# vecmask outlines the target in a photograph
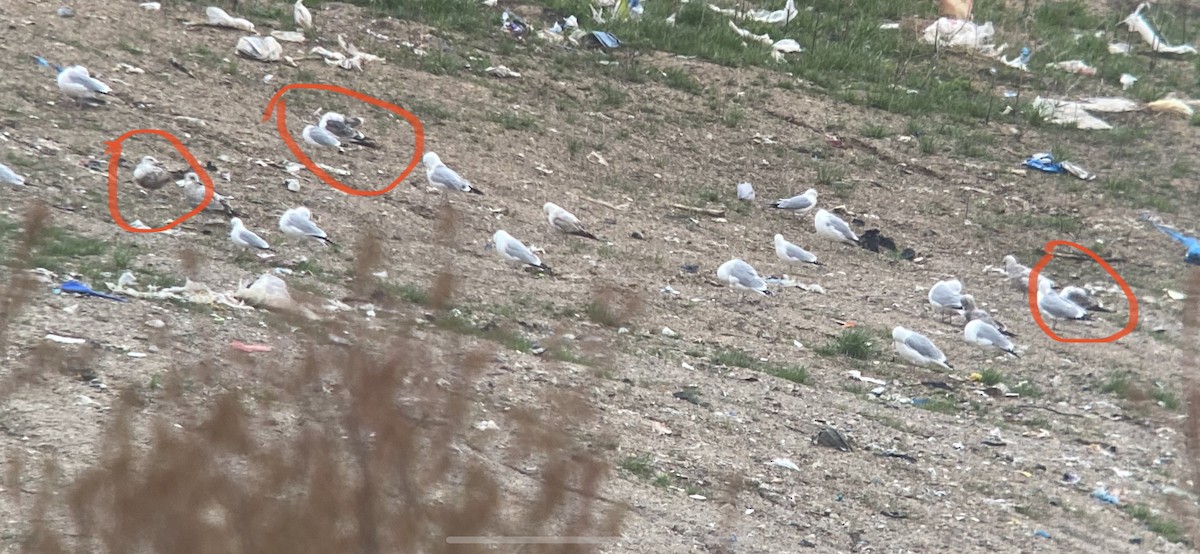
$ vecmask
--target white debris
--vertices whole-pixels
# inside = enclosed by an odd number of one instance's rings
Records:
[[[493,66],[486,68],[486,72],[491,75],[500,78],[520,78],[521,74],[503,65],[498,66]]]
[[[231,28],[249,32],[255,32],[255,27],[253,23],[248,20],[241,18],[235,18],[231,16],[221,8],[215,6],[211,6],[206,9],[206,14],[208,18],[208,24],[214,26]]]
[[[1171,46],[1162,38],[1141,13],[1145,8],[1149,7],[1149,3],[1142,3],[1123,21],[1131,32],[1137,32],[1143,39],[1156,52],[1175,54],[1196,54],[1197,50],[1194,46],[1188,45]]]
[[[254,60],[264,62],[278,62],[282,57],[282,46],[278,43],[274,37],[244,36],[238,40],[236,47],[237,53],[242,56]]]
[[[59,343],[66,344],[82,344],[86,343],[86,340],[81,338],[68,337],[54,334],[47,334],[45,338]]]

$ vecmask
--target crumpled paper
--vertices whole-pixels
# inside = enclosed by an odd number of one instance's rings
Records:
[[[244,36],[237,41],[236,49],[238,54],[250,59],[267,63],[279,61],[282,58],[283,52],[282,46],[278,43],[274,37]]]

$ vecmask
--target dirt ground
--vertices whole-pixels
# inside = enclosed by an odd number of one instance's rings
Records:
[[[598,419],[572,437],[604,453],[617,466],[600,496],[630,505],[621,541],[603,552],[1183,552],[1191,546],[1169,541],[1146,520],[1176,522],[1179,536],[1193,531],[1195,503],[1185,442],[1184,383],[1192,364],[1180,340],[1183,304],[1164,291],[1187,291],[1182,253],[1097,185],[1062,176],[1012,172],[1027,155],[1070,140],[1073,157],[1103,177],[1137,164],[1168,165],[1197,151],[1197,129],[1180,117],[1140,113],[1109,118],[1118,126],[1136,121],[1153,130],[1139,144],[1165,140],[1153,158],[1125,159],[1089,138],[1057,129],[996,123],[974,129],[993,138],[986,160],[946,150],[924,155],[903,131],[907,118],[836,101],[761,69],[733,69],[657,53],[638,56],[649,68],[681,68],[726,102],[738,102],[739,121],[695,95],[657,82],[615,81],[596,68],[604,56],[582,51],[566,79],[524,47],[509,54],[469,52],[481,64],[519,66],[521,78],[498,80],[476,67],[447,76],[430,73],[412,49],[462,48],[409,21],[371,19],[356,7],[330,3],[317,10],[319,44],[335,50],[337,34],[387,61],[350,72],[315,61],[263,64],[235,57],[236,31],[181,25],[203,17],[199,5],[172,2],[151,13],[130,2],[78,4],[74,18],[57,18],[50,4],[0,0],[4,57],[0,158],[31,179],[25,189],[0,188],[3,217],[16,222],[35,201],[49,204],[55,225],[97,242],[126,245],[133,253],[124,270],[231,290],[275,266],[293,268],[284,278],[298,295],[353,305],[346,318],[367,318],[349,287],[359,235],[370,229],[383,238],[385,281],[394,288],[425,289],[448,266],[457,280],[453,301],[476,323],[516,329],[526,341],[544,342],[556,335],[604,345],[604,364],[567,363],[470,336],[499,350],[477,385],[471,420],[502,420],[505,411],[559,390],[581,392],[598,410]],[[199,410],[219,390],[246,390],[258,415],[289,413],[290,406],[269,403],[270,370],[301,353],[303,342],[271,313],[143,300],[122,303],[57,294],[45,285],[11,324],[0,378],[37,365],[47,350],[84,358],[95,382],[50,371],[9,393],[0,404],[0,450],[32,469],[54,457],[68,479],[96,461],[117,391],[133,387],[153,398],[153,380],[173,369],[217,365],[221,383],[187,390],[186,406]],[[423,166],[385,196],[358,197],[340,193],[301,170],[299,193],[284,187],[291,155],[262,111],[280,85],[330,82],[410,109],[424,121],[424,144],[486,193],[451,196],[459,225],[452,235],[437,224],[441,198],[425,188]],[[115,226],[107,210],[106,141],[143,127],[171,131],[199,160],[215,162],[214,183],[275,250],[273,259],[235,258],[223,215],[206,211],[169,234],[131,234]],[[1115,344],[1054,342],[1033,321],[1024,296],[991,271],[1007,253],[1032,266],[1049,240],[1069,240],[1102,250],[1136,291],[1141,325]],[[289,124],[296,136],[318,107],[360,114],[381,150],[305,151],[322,163],[354,172],[344,182],[366,189],[389,183],[408,162],[416,142],[407,124],[377,109],[326,93],[288,92]],[[1015,333],[1020,359],[983,354],[930,312],[925,293],[935,281],[952,275]],[[809,216],[778,213],[769,202],[817,187],[821,204],[916,251],[915,259],[820,241]],[[78,109],[58,96],[51,71],[33,64],[32,56],[88,66],[123,97],[102,108]],[[715,285],[716,266],[738,256],[763,273],[822,286],[824,293],[775,286],[776,296],[739,301],[738,292]],[[160,226],[189,209],[174,185],[146,195],[122,181],[119,198],[123,218]],[[40,480],[33,474],[0,497],[0,552],[19,552]],[[889,330],[899,324],[926,334],[948,354],[954,372],[915,368],[893,357]],[[539,276],[507,266],[484,245],[498,228],[538,248],[556,276]],[[275,225],[284,208],[304,203],[339,247],[285,240]],[[643,305],[624,327],[602,325],[588,308],[600,286],[632,294]],[[1063,335],[1101,337],[1123,328],[1131,305],[1115,290],[1100,296],[1115,311],[1089,323],[1059,325]],[[873,335],[873,356],[860,360],[819,353],[848,323]],[[1165,183],[1179,210],[1170,217],[1185,228],[1195,219],[1200,182],[1191,171]],[[550,200],[575,213],[602,241],[559,236],[546,223],[541,206]],[[1061,283],[1106,283],[1092,263],[1058,258],[1045,271]],[[162,418],[184,430],[195,424],[192,410],[150,401],[135,414],[138,426]],[[824,266],[786,267],[773,253],[775,232],[812,250]],[[184,161],[163,141],[143,136],[124,143],[127,161],[151,154],[179,168]],[[1025,396],[992,397],[970,374],[989,370]],[[848,453],[812,442],[823,425],[836,427],[856,447]],[[1090,495],[1100,485],[1119,493],[1121,504],[1147,507],[1140,518]],[[1163,392],[1141,401],[1112,383],[1121,371],[1132,371],[1130,385]],[[537,478],[496,462],[496,476],[518,490]],[[803,385],[757,370],[784,366],[807,369]],[[272,345],[276,354],[235,354],[231,341]],[[758,200],[739,206],[733,190],[742,180],[754,183]],[[424,322],[418,330],[438,345],[454,332]],[[1037,224],[1054,215],[1080,222],[1065,232]],[[46,333],[87,339],[83,347],[50,343]],[[680,210],[676,204],[726,210],[722,218]],[[189,248],[199,253],[200,266],[189,272],[179,258]],[[836,183],[822,185],[818,167],[841,167]],[[894,130],[882,139],[861,135],[868,123]],[[675,396],[689,386],[698,392],[700,405]],[[286,55],[301,58],[305,45],[283,43]],[[75,272],[104,260],[66,260]],[[397,323],[381,311],[375,325],[386,330]],[[191,70],[195,79],[170,66],[172,57]],[[739,368],[730,352],[749,354]],[[781,457],[800,471],[771,464]],[[887,384],[858,381],[851,371]],[[624,101],[605,102],[616,88]]]

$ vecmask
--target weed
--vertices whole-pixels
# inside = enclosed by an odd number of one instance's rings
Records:
[[[1011,389],[1010,390],[1018,394],[1023,398],[1029,398],[1034,399],[1042,397],[1043,393],[1039,387],[1032,383],[1025,382],[1019,384]]]
[[[729,349],[718,352],[714,357],[714,363],[727,366],[746,368],[751,368],[755,367],[758,361],[748,353],[737,349]]]
[[[510,112],[503,112],[493,116],[492,121],[499,123],[505,130],[531,130],[537,128],[537,120],[531,116]]]
[[[624,92],[608,84],[603,83],[596,85],[597,99],[598,103],[601,108],[615,108],[624,105],[628,99],[628,95]]]
[[[1120,398],[1129,398],[1133,390],[1132,377],[1132,373],[1125,371],[1111,372],[1101,389],[1105,393],[1112,394]]]
[[[808,384],[810,381],[810,375],[806,368],[799,366],[784,366],[780,367],[768,367],[765,371],[767,374],[799,384]]]
[[[663,81],[668,87],[683,91],[691,94],[698,95],[703,92],[703,87],[692,75],[685,70],[677,68],[668,68],[664,73]]]
[[[993,386],[1003,382],[1004,378],[1003,373],[997,370],[990,369],[986,369],[981,372],[981,382],[988,386]]]
[[[1179,397],[1172,391],[1159,387],[1155,387],[1151,392],[1151,398],[1157,403],[1168,410],[1175,411],[1181,407],[1181,403]]]
[[[864,137],[876,139],[884,139],[891,135],[891,131],[886,126],[872,123],[869,123],[862,126],[861,133]]]
[[[934,412],[946,414],[958,414],[958,403],[954,398],[943,396],[936,397],[928,398],[925,402],[919,403],[913,403],[919,408]]]
[[[827,164],[820,164],[817,168],[817,182],[822,185],[831,187],[835,185],[844,178],[845,172],[840,168]]]
[[[1189,541],[1181,525],[1174,521],[1166,519],[1147,506],[1139,504],[1128,504],[1123,507],[1124,511],[1133,518],[1144,523],[1148,529],[1168,541],[1174,543],[1183,543]]]
[[[932,155],[940,150],[940,140],[936,137],[932,135],[922,135],[918,137],[918,143],[920,151],[924,154],[928,155]]]
[[[813,349],[818,354],[824,356],[843,356],[860,360],[866,360],[874,357],[876,353],[871,334],[866,330],[854,328],[845,330],[837,337],[832,339],[825,344]]]
[[[649,480],[655,476],[655,472],[653,464],[653,458],[648,454],[628,457],[619,463],[620,468],[640,478]]]

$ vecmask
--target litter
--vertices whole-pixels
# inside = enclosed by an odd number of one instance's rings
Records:
[[[326,64],[340,67],[347,70],[356,69],[361,71],[364,62],[386,62],[384,58],[360,51],[351,43],[346,42],[341,34],[338,38],[339,47],[347,53],[335,52],[322,47],[314,47],[310,52],[323,58]]]
[[[208,19],[206,23],[201,23],[204,25],[236,29],[248,32],[255,32],[255,27],[253,23],[248,20],[241,18],[235,18],[231,16],[221,8],[214,6],[209,6],[206,10],[206,14]],[[196,22],[191,25],[197,25]]]
[[[960,20],[966,20],[970,19],[973,8],[973,0],[941,0],[939,7],[939,16]]]
[[[305,42],[306,38],[302,32],[294,31],[286,31],[276,30],[271,32],[270,36],[280,41],[286,42],[301,43]]]
[[[1127,90],[1133,86],[1137,82],[1138,78],[1130,74],[1126,73],[1121,75],[1119,81],[1121,84],[1123,90]]]
[[[773,465],[796,471],[802,471],[795,463],[788,459],[784,458],[776,458],[771,461],[770,464]]]
[[[486,68],[486,72],[494,77],[503,78],[520,78],[521,74],[503,65],[498,66],[494,66]]]
[[[1141,110],[1142,106],[1137,102],[1131,99],[1116,97],[1101,97],[1097,98],[1087,98],[1080,100],[1079,106],[1088,111],[1111,113],[1119,113],[1137,111]]]
[[[501,19],[501,29],[510,33],[519,40],[523,39],[529,29],[522,19],[512,14],[509,10],[505,10]]]
[[[281,279],[269,273],[264,273],[249,286],[240,281],[238,290],[232,295],[236,299],[241,300],[252,306],[276,310],[300,315],[310,320],[319,320],[320,318],[315,312],[306,306],[292,299],[289,293],[286,283]]]
[[[1047,539],[1051,539],[1052,538],[1049,532],[1042,530],[1038,530],[1034,532],[1034,535],[1043,538]]]
[[[1027,47],[1023,47],[1020,54],[1017,58],[1010,60],[1002,56],[1000,59],[1006,66],[1024,71],[1028,71],[1027,65],[1031,58],[1032,53],[1031,49]]]
[[[735,9],[721,8],[708,3],[708,7],[714,11],[729,16],[740,19],[748,19],[759,22],[771,24],[782,23],[788,23],[798,15],[798,11],[793,0],[787,0],[784,9],[771,11],[762,9],[748,10],[744,12],[740,12]]]
[[[1119,505],[1119,497],[1115,494],[1108,491],[1102,486],[1100,486],[1092,492],[1091,496],[1105,503],[1115,505]]]
[[[588,35],[592,40],[592,44],[609,50],[618,48],[620,44],[619,40],[613,35],[607,32],[599,31],[593,31]]]
[[[154,291],[140,291],[119,285],[108,285],[111,291],[135,298],[159,300],[180,300],[197,304],[219,304],[238,309],[252,310],[253,308],[235,299],[231,298],[229,294],[213,292],[205,283],[192,282],[189,278],[183,286],[169,287]]]
[[[923,39],[927,43],[939,46],[954,47],[970,47],[980,50],[985,50],[992,46],[995,33],[993,24],[989,22],[980,25],[970,21],[959,20],[942,17],[925,29]]]
[[[1130,44],[1122,42],[1116,42],[1108,44],[1108,53],[1116,55],[1130,55],[1132,48]]]
[[[45,338],[59,343],[66,344],[82,344],[86,343],[86,340],[81,338],[67,337],[54,334],[47,334]]]
[[[1106,122],[1092,115],[1078,103],[1062,100],[1055,100],[1038,97],[1030,104],[1045,120],[1058,125],[1074,125],[1077,129],[1088,130],[1109,130],[1113,127]]]
[[[74,17],[75,13],[73,9],[64,6],[59,8],[56,13],[59,17],[68,18]]]
[[[270,345],[260,344],[249,344],[238,341],[231,341],[231,347],[237,350],[249,353],[270,352],[274,349]]]
[[[267,63],[279,61],[282,57],[283,53],[282,47],[274,37],[244,36],[237,41],[236,50],[238,54],[249,59]]]
[[[851,370],[846,373],[850,378],[855,379],[859,381],[879,385],[885,385],[888,383],[886,381],[879,379],[863,376],[860,371],[856,370]]]
[[[77,280],[72,279],[62,284],[58,289],[65,293],[72,293],[108,299],[121,302],[128,301],[124,298],[106,294],[95,291],[85,284]]]
[[[1194,113],[1194,109],[1186,103],[1176,98],[1164,98],[1162,99],[1148,103],[1146,107],[1152,111],[1173,113],[1187,117],[1191,117]]]
[[[1094,76],[1097,72],[1096,68],[1090,66],[1081,60],[1070,60],[1056,63],[1047,64],[1047,68],[1057,68],[1070,73],[1088,76]]]
[[[1150,7],[1148,3],[1143,2],[1123,21],[1131,32],[1137,32],[1143,39],[1156,52],[1174,54],[1197,54],[1197,49],[1190,45],[1171,46],[1162,38],[1141,13],[1145,8]]]
[[[1057,174],[1067,172],[1083,180],[1092,180],[1096,179],[1096,175],[1089,173],[1081,167],[1068,161],[1059,162],[1055,161],[1051,153],[1037,153],[1032,156],[1023,162],[1025,166],[1045,172]]]
[[[500,430],[500,428],[496,422],[492,420],[486,420],[478,422],[473,425],[474,428],[480,431],[495,430]]]
[[[737,184],[737,195],[739,200],[746,201],[752,201],[755,199],[756,195],[751,183],[747,182]]]

